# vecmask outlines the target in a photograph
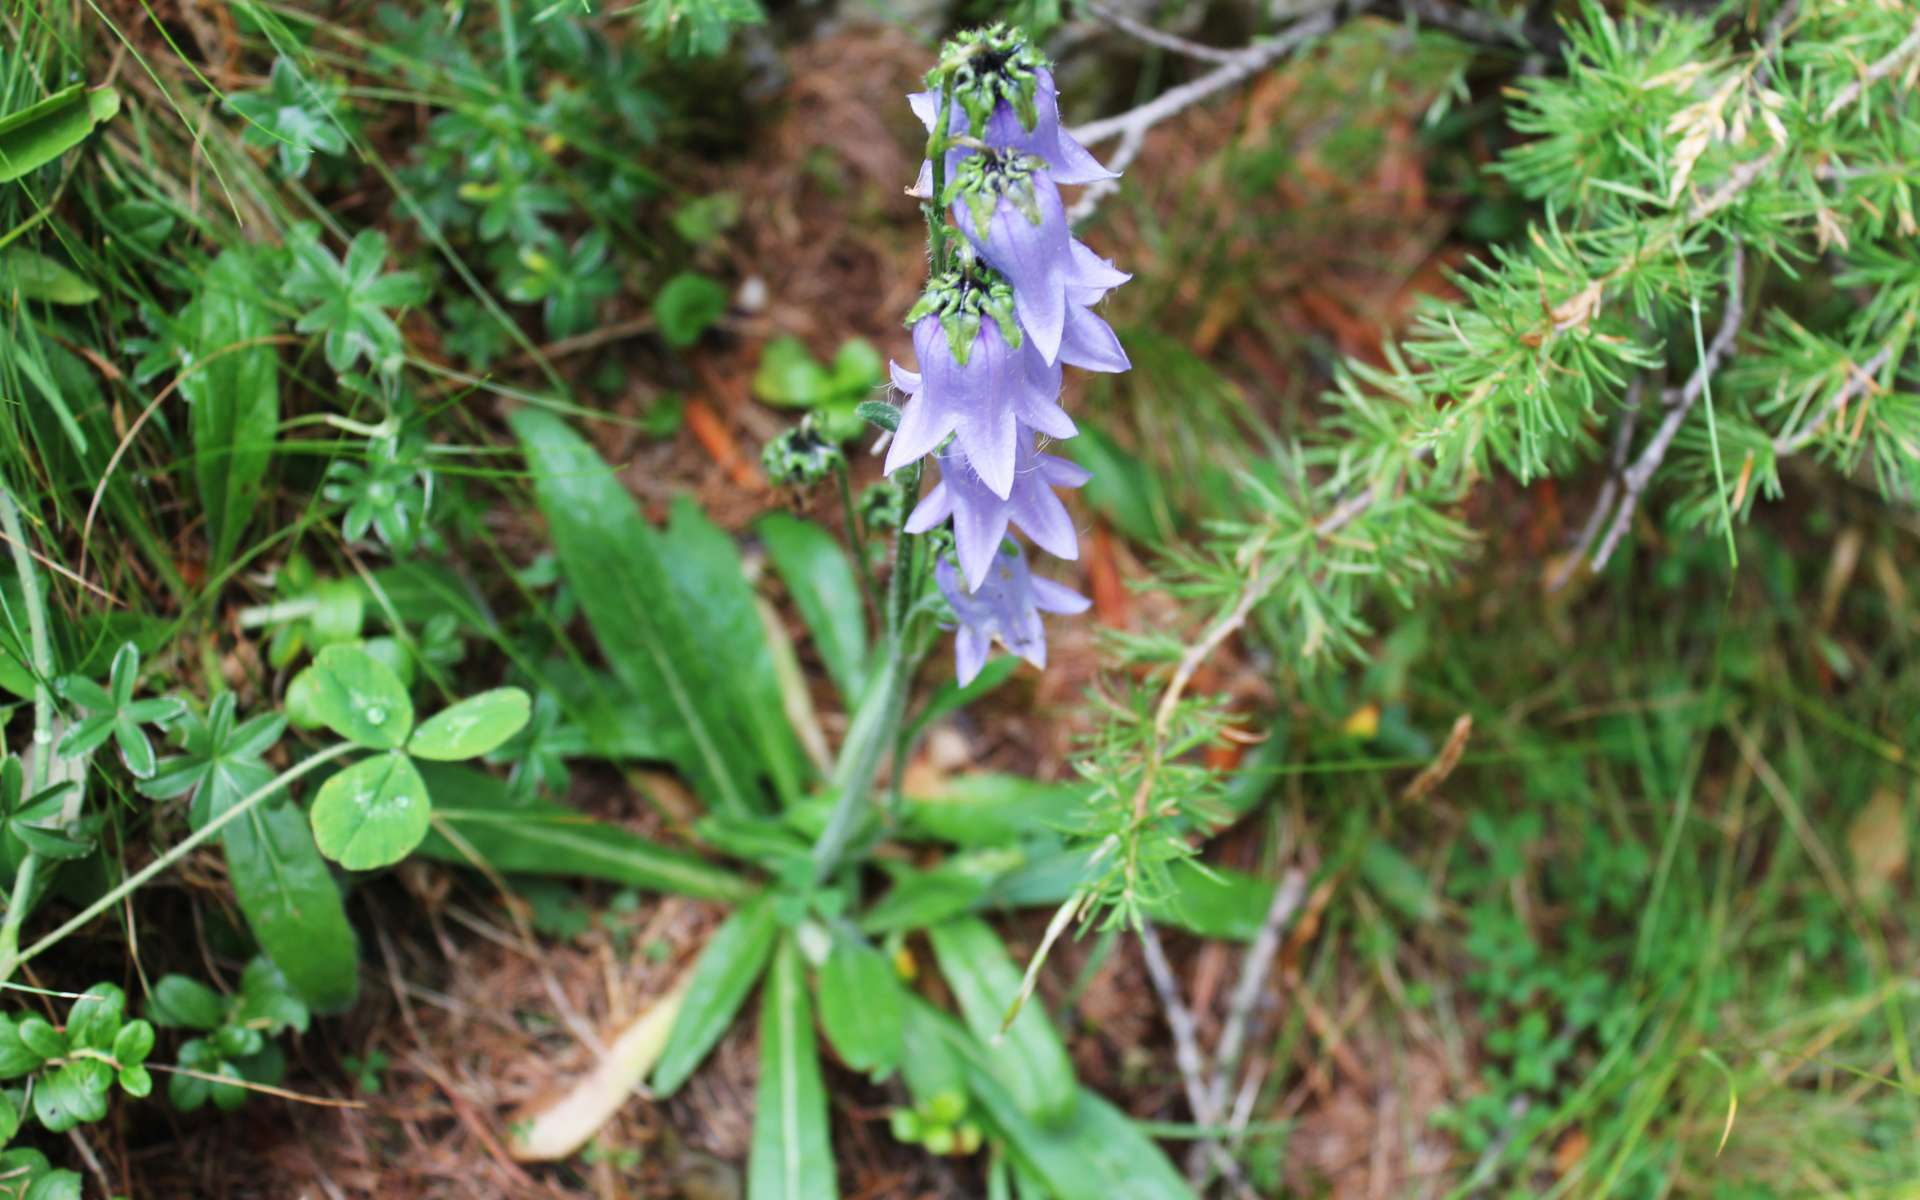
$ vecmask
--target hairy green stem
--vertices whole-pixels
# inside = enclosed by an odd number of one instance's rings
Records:
[[[863,529],[858,520],[852,497],[848,466],[842,461],[835,466],[835,475],[844,523],[856,561],[858,580],[870,619],[877,619],[881,616]]]
[[[885,639],[880,674],[868,684],[841,750],[831,782],[837,791],[836,801],[812,854],[817,882],[826,880],[837,868],[865,811],[882,754],[897,744],[909,680],[918,657],[910,635],[910,617],[918,588],[918,547],[922,538],[902,532],[896,540],[894,568],[888,582]],[[919,467],[915,465],[903,471],[904,510],[912,506],[919,490]]]
[[[932,273],[937,276],[947,269],[948,222],[942,202],[946,173],[945,154],[948,149],[951,101],[947,80],[943,74],[935,91],[937,114],[927,145],[927,153],[931,168],[931,194],[924,208],[929,228],[930,262]]]
[[[295,781],[324,765],[360,748],[352,743],[343,742],[315,754],[283,772],[273,780],[245,796],[222,813],[89,905],[75,916],[24,950],[14,953],[10,951],[0,958],[0,983],[8,979],[19,966],[47,951],[218,834],[224,827],[246,815],[264,801]]]

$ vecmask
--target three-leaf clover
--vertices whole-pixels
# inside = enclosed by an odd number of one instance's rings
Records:
[[[280,740],[286,728],[286,718],[270,712],[237,723],[235,696],[229,692],[216,697],[204,716],[187,709],[172,725],[184,753],[163,759],[152,777],[136,784],[141,793],[153,799],[169,799],[194,792],[188,818],[196,831],[248,795],[271,783],[275,773],[263,760],[263,755]]]
[[[335,372],[344,372],[364,355],[379,371],[397,370],[404,348],[399,330],[387,310],[421,303],[429,294],[424,280],[414,271],[383,273],[388,254],[387,236],[376,230],[363,230],[350,244],[344,263],[322,244],[319,225],[308,221],[295,227],[288,240],[294,262],[281,291],[289,299],[307,306],[295,327],[301,333],[324,333],[325,360]]]
[[[297,179],[306,173],[316,150],[329,155],[343,154],[349,143],[340,121],[337,89],[307,80],[291,60],[281,56],[274,62],[267,89],[230,95],[227,105],[248,122],[242,137],[250,144],[276,149],[282,172]]]
[[[516,688],[495,689],[456,703],[415,727],[412,703],[399,676],[360,646],[336,645],[323,650],[292,684],[304,712],[348,741],[376,752],[330,777],[319,789],[310,814],[316,844],[323,855],[352,870],[368,870],[393,864],[411,852],[427,834],[431,816],[431,799],[413,758],[450,761],[479,757],[497,748],[527,724],[531,706],[527,694]]]
[[[112,659],[108,687],[76,675],[59,680],[58,689],[65,698],[90,714],[73,726],[62,740],[57,751],[63,757],[86,756],[113,737],[128,769],[138,779],[150,778],[156,767],[156,755],[143,725],[169,720],[184,710],[184,703],[174,696],[134,700],[139,671],[139,651],[131,642],[124,644]]]

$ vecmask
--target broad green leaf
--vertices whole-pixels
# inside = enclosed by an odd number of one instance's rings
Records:
[[[224,568],[259,506],[261,486],[271,459],[279,417],[278,350],[264,341],[276,326],[271,311],[259,302],[260,293],[246,252],[231,249],[217,257],[201,279],[195,297],[182,314],[180,336],[193,361],[180,375],[181,394],[189,402],[195,478],[207,525],[211,573]]]
[[[667,1045],[653,1073],[652,1084],[657,1097],[669,1096],[681,1086],[726,1031],[773,950],[778,930],[772,897],[761,896],[742,906],[717,928],[702,952]]]
[[[707,518],[690,496],[676,496],[662,547],[687,626],[699,643],[708,646],[718,681],[748,737],[752,740],[780,798],[787,804],[799,799],[807,766],[786,714],[786,703],[757,602],[731,535]]]
[[[1078,1089],[1067,1118],[1054,1122],[1035,1121],[1002,1080],[991,1050],[918,996],[910,997],[909,1028],[930,1044],[939,1044],[962,1063],[968,1089],[978,1108],[1004,1140],[1022,1174],[1045,1183],[1045,1193],[1022,1190],[1022,1196],[1047,1194],[1058,1200],[1194,1200],[1190,1187],[1155,1143],[1131,1120],[1091,1089]]]
[[[89,1072],[82,1070],[82,1063],[70,1063],[50,1072],[36,1076],[32,1099],[36,1118],[51,1133],[63,1133],[81,1124],[100,1120],[107,1114],[109,1089],[95,1086]]]
[[[109,86],[90,91],[82,84],[74,84],[32,105],[0,117],[0,183],[13,181],[62,155],[85,139],[99,123],[111,117],[119,109],[119,94]]]
[[[813,637],[814,647],[850,710],[858,700],[865,676],[867,651],[866,620],[861,590],[851,562],[837,541],[821,527],[778,511],[763,517],[756,526],[770,558]]]
[[[669,279],[653,300],[653,313],[660,336],[672,346],[685,348],[696,342],[702,333],[725,313],[728,301],[727,290],[715,280],[693,272],[682,272]]]
[[[317,846],[326,857],[352,870],[367,870],[387,866],[405,857],[426,836],[432,811],[425,785],[413,764],[403,754],[391,752],[366,759],[337,773],[323,784],[312,806],[311,820]]]
[[[913,1049],[901,1058],[901,1077],[915,1106],[919,1108],[964,1111],[968,1089],[966,1065],[952,1043],[951,1038],[965,1039],[965,1034],[949,1018],[916,995],[902,989],[902,1026],[905,1044]]]
[[[1007,954],[996,932],[977,918],[963,918],[929,929],[929,937],[942,974],[952,991],[967,1026],[977,1040],[988,1047],[985,1053],[995,1077],[1004,1085],[1024,1114],[1050,1124],[1067,1119],[1075,1105],[1077,1084],[1065,1047],[1039,1004],[1028,1002],[1007,1025],[1007,1017],[1020,991],[1022,973]]]
[[[831,1200],[839,1195],[828,1125],[828,1107],[818,1059],[809,1001],[799,954],[790,937],[782,941],[763,989],[759,1034],[760,1066],[747,1180],[747,1200]]]
[[[808,407],[832,395],[834,381],[827,369],[818,363],[801,340],[790,335],[782,335],[771,340],[763,348],[759,365],[751,385],[754,395],[767,403],[791,407]]]
[[[224,1018],[225,1002],[219,993],[199,981],[183,975],[173,974],[162,977],[155,985],[147,1003],[146,1013],[154,1023],[163,1027],[209,1031],[219,1026]]]
[[[685,730],[689,749],[677,760],[705,799],[721,808],[743,813],[761,807],[751,768],[752,758],[722,689],[712,680],[711,647],[694,638],[676,602],[658,539],[630,495],[591,447],[553,414],[530,408],[515,413],[511,421],[523,444],[559,560],[610,665],[619,673],[638,703],[657,696],[663,703],[656,716]]]
[[[457,761],[478,757],[500,746],[526,725],[530,715],[531,703],[527,693],[518,688],[504,687],[481,693],[458,702],[423,722],[407,744],[408,753],[419,758],[440,761]]]
[[[332,731],[354,743],[374,749],[396,749],[405,745],[413,724],[413,708],[404,686],[394,672],[358,646],[334,645],[321,650],[310,667],[304,671],[306,704],[313,716]]]
[[[739,901],[753,895],[754,887],[739,876],[684,851],[663,847],[627,830],[600,822],[562,805],[542,802],[518,803],[499,779],[468,768],[429,763],[420,767],[434,800],[434,816],[445,825],[446,833],[432,832],[417,850],[422,855],[443,862],[472,866],[472,855],[498,872],[593,878],[644,889],[714,900]]]
[[[70,1047],[109,1051],[121,1029],[125,1012],[125,994],[116,985],[101,983],[92,986],[74,1000],[68,1017],[67,1034]]]
[[[318,851],[306,817],[297,806],[277,798],[254,808],[247,816],[229,823],[222,833],[229,877],[240,907],[261,948],[279,968],[299,997],[318,1011],[337,1012],[351,1006],[358,989],[358,944],[333,875]]]
[[[836,936],[826,961],[819,969],[818,984],[821,1024],[836,1053],[850,1068],[867,1073],[887,1073],[899,1064],[903,1049],[902,1014],[904,1001],[899,977],[885,955],[852,936]]]
[[[1019,862],[1018,851],[986,852],[986,857],[955,856],[929,869],[898,867],[892,869],[894,884],[859,918],[860,929],[873,935],[907,932],[941,923],[968,912],[980,905],[998,874]]]
[[[1033,835],[1056,834],[1069,828],[1084,809],[1090,789],[1083,783],[1046,784],[1017,775],[983,772],[952,777],[945,781],[937,795],[917,795],[907,799],[903,816],[906,827],[914,836],[935,838],[962,846],[1004,846]],[[1019,659],[995,660],[1017,664]]]
[[[0,1080],[12,1079],[28,1073],[38,1067],[45,1057],[25,1043],[20,1034],[18,1025],[12,1017],[0,1015]]]
[[[20,246],[12,246],[0,251],[0,295],[9,301],[41,302],[63,305],[80,305],[90,303],[99,297],[99,291],[91,282],[63,263]]]

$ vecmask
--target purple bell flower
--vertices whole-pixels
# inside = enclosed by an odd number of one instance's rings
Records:
[[[1056,361],[1062,339],[1069,287],[1098,286],[1079,278],[1066,214],[1057,186],[1032,158],[975,155],[966,161],[954,189],[957,195],[950,210],[956,227],[966,236],[978,254],[1011,284],[1020,325],[1049,363]]]
[[[1061,384],[1060,365],[1043,360],[1028,337],[1017,350],[1008,346],[996,321],[981,320],[965,364],[956,359],[940,316],[931,313],[914,324],[913,337],[920,374],[892,365],[894,385],[909,395],[883,466],[888,475],[934,451],[950,434],[980,480],[996,497],[1007,498],[1013,489],[1017,454],[1016,426],[1022,423],[1053,438],[1069,438],[1078,430],[1058,401]]]
[[[1020,123],[1020,115],[1004,100],[995,106],[980,140],[999,150],[1016,150],[1045,162],[1054,182],[1072,185],[1120,178],[1119,171],[1109,171],[1074,136],[1060,127],[1060,91],[1054,86],[1052,70],[1034,71],[1033,100],[1036,119],[1031,130]],[[933,92],[911,92],[906,102],[913,106],[913,113],[932,134],[935,112]],[[967,116],[956,99],[946,127],[950,133],[966,132]],[[960,159],[973,151],[964,146],[947,151],[947,174],[951,176]],[[923,163],[919,171],[931,186],[933,167]]]
[[[1091,602],[1065,586],[1030,574],[1022,551],[1017,547],[998,553],[985,581],[972,591],[964,590],[954,566],[943,558],[936,565],[936,581],[958,618],[955,646],[957,679],[964,686],[974,681],[985,664],[992,640],[999,640],[1007,649],[1038,667],[1046,666],[1046,642],[1040,612],[1075,614],[1085,611]]]
[[[905,522],[906,533],[923,534],[951,518],[961,570],[970,589],[979,590],[994,564],[1010,525],[1016,525],[1040,547],[1058,558],[1077,559],[1077,531],[1054,487],[1079,488],[1091,477],[1089,472],[1067,460],[1036,450],[1034,432],[1022,426],[1017,445],[1016,468],[1011,494],[1003,499],[986,487],[956,447],[935,455],[942,479],[919,503]]]

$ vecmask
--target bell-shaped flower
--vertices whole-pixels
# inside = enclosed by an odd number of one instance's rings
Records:
[[[957,570],[944,557],[936,565],[936,579],[941,591],[953,609],[958,622],[955,642],[957,679],[963,686],[972,682],[984,666],[994,639],[1000,641],[1008,650],[1038,667],[1046,666],[1046,640],[1040,612],[1075,614],[1085,611],[1091,602],[1065,586],[1030,574],[1023,552],[1016,545],[998,552],[984,581],[977,588],[965,588]]]
[[[1056,438],[1073,437],[1078,429],[1058,403],[1062,377],[1058,364],[1043,360],[1029,338],[1011,348],[997,320],[980,318],[963,360],[957,355],[943,315],[931,312],[915,321],[912,334],[920,369],[917,374],[892,364],[893,384],[908,395],[883,468],[889,474],[929,454],[951,435],[980,481],[1000,499],[1010,496],[1015,477],[1017,428],[1020,423]]]
[[[1009,497],[996,496],[977,476],[962,453],[954,446],[935,456],[942,479],[911,513],[904,526],[906,533],[923,534],[951,518],[960,567],[969,588],[979,589],[989,574],[1011,525],[1018,526],[1036,545],[1059,558],[1077,559],[1077,535],[1070,514],[1053,488],[1078,488],[1087,481],[1091,474],[1073,462],[1036,450],[1034,432],[1023,426],[1019,433],[1014,481]]]
[[[1119,176],[1104,166],[1060,124],[1056,86],[1051,70],[1041,67],[1032,73],[1034,118],[1030,129],[1011,103],[1000,99],[993,108],[983,130],[971,130],[965,108],[957,97],[952,102],[949,136],[969,134],[993,148],[1014,150],[1041,158],[1058,184],[1079,185]],[[931,134],[937,114],[937,100],[930,90],[907,96],[912,110]],[[972,151],[962,146],[949,152],[948,172],[952,173],[959,158]],[[930,168],[923,165],[923,172],[930,180]]]
[[[1014,307],[1022,327],[1049,363],[1057,361],[1070,289],[1100,286],[1080,277],[1064,208],[1057,187],[1032,156],[991,153],[966,158],[948,191],[953,220],[981,258],[1007,279],[1013,290]]]

